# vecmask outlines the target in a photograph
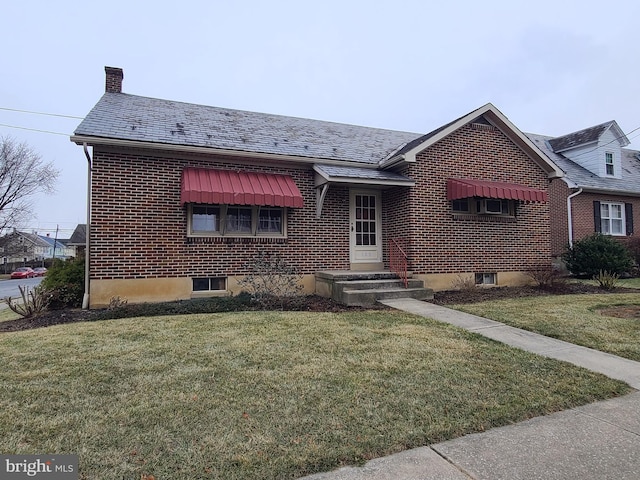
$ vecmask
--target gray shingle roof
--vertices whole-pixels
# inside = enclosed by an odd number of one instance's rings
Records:
[[[402,132],[306,119],[212,107],[144,97],[120,93],[106,93],[76,129],[75,135],[188,146],[205,147],[237,151],[304,157],[314,159],[328,159],[371,164],[375,164],[402,145],[420,136],[418,133]]]
[[[567,179],[574,183],[580,188],[608,191],[623,192],[627,192],[635,194],[640,194],[640,160],[637,156],[640,152],[634,150],[622,149],[622,179],[608,178],[600,177],[576,163],[570,160],[561,154],[555,153],[551,145],[553,138],[547,136],[532,134],[526,134],[545,154],[565,172]]]
[[[86,224],[78,224],[75,229],[67,243],[69,245],[86,245]]]
[[[602,124],[591,127],[575,132],[563,136],[550,139],[549,143],[554,152],[559,152],[598,141],[598,140],[603,133],[614,124],[614,121],[610,121]]]
[[[353,179],[362,180],[385,181],[413,184],[414,180],[400,174],[388,171],[376,170],[369,168],[347,167],[327,165],[315,165],[315,169],[321,172],[325,177],[333,179]]]

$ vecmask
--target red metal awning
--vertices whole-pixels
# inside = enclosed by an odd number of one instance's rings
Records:
[[[232,205],[255,205],[289,207],[303,207],[303,199],[299,190],[291,177],[286,175],[197,168],[184,168],[182,175],[181,203],[221,204]]]
[[[542,190],[532,188],[517,184],[467,179],[448,179],[447,186],[447,196],[448,200],[452,200],[475,197],[505,199],[544,203],[547,202],[547,192]]]

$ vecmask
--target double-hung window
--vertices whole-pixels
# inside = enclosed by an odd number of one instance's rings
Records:
[[[614,159],[614,154],[611,152],[605,152],[605,174],[608,176],[614,176],[615,174]]]
[[[625,225],[624,204],[620,203],[606,202],[600,202],[600,215],[601,233],[611,235],[625,235]]]
[[[214,205],[206,205],[190,204],[189,209],[189,236],[220,236],[235,237],[258,236],[285,236],[286,232],[286,209],[282,207]]]

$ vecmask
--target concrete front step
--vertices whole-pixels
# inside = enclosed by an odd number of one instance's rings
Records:
[[[343,304],[357,306],[373,306],[379,300],[403,298],[410,298],[422,300],[433,299],[433,291],[424,287],[424,283],[420,280],[408,278],[408,288],[404,288],[403,282],[395,273],[388,271],[356,271],[343,270],[339,271],[326,271],[316,272],[316,294],[331,298]]]
[[[334,284],[339,288],[353,290],[369,290],[376,289],[399,288],[404,288],[404,285],[401,279],[395,278],[363,280],[337,281]],[[424,285],[421,280],[413,279],[408,279],[408,288],[422,288]]]
[[[340,302],[350,306],[371,306],[380,300],[385,300],[403,298],[410,298],[420,300],[430,300],[434,298],[433,291],[422,287],[415,288],[386,288],[364,289],[346,289],[342,290]]]

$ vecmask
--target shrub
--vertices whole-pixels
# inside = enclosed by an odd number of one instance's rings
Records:
[[[473,276],[458,274],[451,284],[451,289],[456,290],[468,292],[475,291],[478,287]]]
[[[39,285],[31,289],[26,286],[18,286],[22,298],[22,302],[14,302],[11,297],[4,299],[5,302],[12,311],[26,318],[34,317],[40,315],[46,310],[51,298],[49,291],[41,285]]]
[[[630,271],[633,265],[633,260],[628,249],[621,243],[609,236],[599,234],[595,234],[575,242],[573,246],[566,251],[563,257],[569,271],[575,275],[591,278],[599,274],[600,271],[606,271],[612,274],[621,274]]]
[[[68,307],[81,307],[84,294],[84,285],[85,267],[84,258],[78,258],[65,261],[57,259],[48,271],[41,284],[51,293],[51,300],[49,304],[49,308],[54,309],[60,309]]]
[[[539,267],[531,269],[526,272],[528,276],[532,279],[536,286],[541,289],[553,289],[558,286],[564,284],[566,280],[557,269],[552,266],[541,265]]]
[[[282,309],[284,305],[284,298],[299,295],[303,288],[301,284],[302,275],[292,266],[288,264],[280,255],[275,254],[271,255],[262,250],[253,260],[245,265],[249,273],[237,283],[247,290],[253,300],[265,307],[271,307],[275,303],[279,302]]]
[[[640,265],[640,237],[629,237],[627,240],[627,247],[635,261],[636,267]]]

